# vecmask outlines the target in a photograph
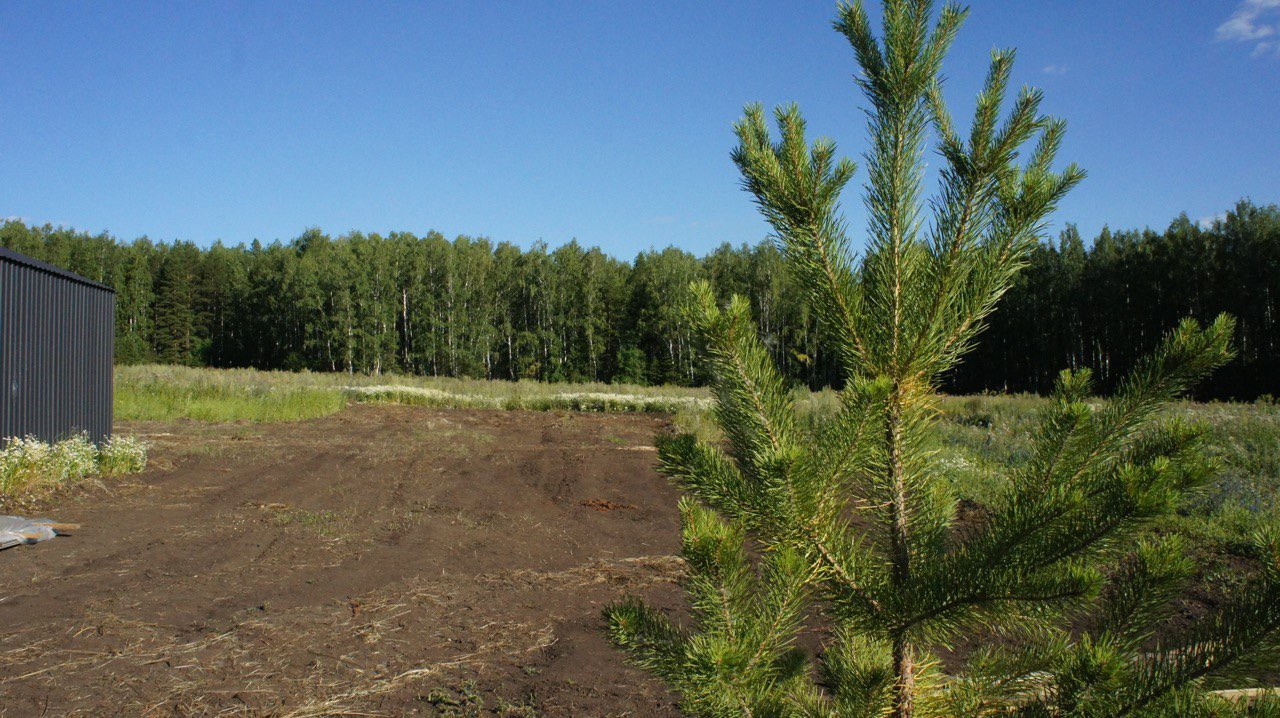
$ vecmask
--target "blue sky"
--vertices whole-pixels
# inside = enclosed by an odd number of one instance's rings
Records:
[[[864,149],[864,123],[851,50],[830,27],[834,2],[733,2],[135,3],[23,2],[1,2],[0,215],[134,237],[236,242],[293,238],[304,229],[464,233],[527,245],[541,238],[554,246],[574,237],[622,257],[670,243],[700,253],[722,242],[756,241],[767,234],[729,162],[730,126],[747,101],[799,102],[813,132],[835,138],[844,153],[857,157]],[[954,111],[967,114],[992,47],[1019,47],[1016,81],[1044,88],[1047,110],[1070,121],[1063,157],[1083,164],[1091,176],[1062,206],[1054,226],[1073,220],[1090,237],[1103,225],[1164,227],[1180,210],[1199,220],[1220,213],[1242,196],[1280,202],[1280,0],[1004,0],[976,0],[946,68]],[[852,184],[844,200],[855,237],[861,236],[862,201]]]

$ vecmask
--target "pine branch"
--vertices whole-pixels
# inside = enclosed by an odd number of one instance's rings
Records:
[[[1242,590],[1236,599],[1181,638],[1162,641],[1154,657],[1145,662],[1128,689],[1122,693],[1117,716],[1131,715],[1167,694],[1181,689],[1201,679],[1227,681],[1233,689],[1248,681],[1256,680],[1258,669],[1280,669],[1280,582],[1267,580]]]
[[[964,571],[966,566],[1017,563],[1044,567],[1060,556],[1074,555],[1105,539],[1126,520],[1153,517],[1172,497],[1166,489],[1186,489],[1181,480],[1185,475],[1171,472],[1160,453],[1128,456],[1129,465],[1120,464],[1125,441],[1136,441],[1140,422],[1173,399],[1193,381],[1227,360],[1230,321],[1220,320],[1203,332],[1187,322],[1169,336],[1163,347],[1127,379],[1120,397],[1097,415],[1086,414],[1069,396],[1084,386],[1066,386],[1060,399],[1049,409],[1035,438],[1043,445],[1034,450],[1028,472],[1016,477],[1005,495],[996,499],[988,523],[965,540],[963,549],[956,552],[953,570]],[[1096,466],[1103,457],[1111,459],[1110,465]]]
[[[758,482],[766,482],[769,477],[768,465],[776,461],[787,461],[795,446],[795,416],[790,396],[770,357],[756,334],[746,301],[736,296],[723,311],[716,303],[709,284],[702,282],[693,284],[692,320],[707,347],[707,357],[714,371],[713,391],[717,399],[716,412],[720,424],[726,431],[734,458],[747,476]]]
[[[858,323],[860,296],[838,208],[839,194],[856,169],[849,160],[835,161],[835,144],[825,140],[817,140],[806,155],[805,122],[794,105],[776,108],[775,118],[782,136],[780,142],[774,145],[764,120],[762,107],[750,104],[734,129],[739,141],[731,156],[742,174],[743,187],[751,192],[766,219],[773,227],[782,249],[798,273],[801,285],[809,292],[827,336],[834,342],[847,372],[856,373],[865,363],[867,352]]]
[[[1170,614],[1172,602],[1192,574],[1192,565],[1185,555],[1180,541],[1174,538],[1167,538],[1161,541],[1141,540],[1131,556],[1110,579],[1101,608],[1098,625],[1091,631],[1095,635],[1102,635],[1132,650],[1138,650],[1155,632],[1159,623]]]
[[[637,599],[629,599],[622,602],[610,605],[604,612],[609,637],[613,643],[627,651],[636,664],[651,671],[669,683],[680,684],[685,680],[685,663],[688,638],[663,615]]]

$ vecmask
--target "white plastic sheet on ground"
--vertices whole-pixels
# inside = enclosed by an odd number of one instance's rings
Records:
[[[54,538],[58,533],[53,526],[56,522],[46,519],[28,519],[17,516],[0,515],[0,550],[23,544],[30,544]]]

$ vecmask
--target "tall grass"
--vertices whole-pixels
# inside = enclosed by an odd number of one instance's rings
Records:
[[[525,381],[514,382],[402,376],[369,376],[326,373],[267,371],[244,369],[209,369],[154,365],[116,367],[116,418],[128,420],[170,420],[184,418],[205,421],[233,421],[274,422],[315,418],[337,412],[349,402],[389,402],[445,408],[483,408],[617,412],[665,412],[700,411],[710,404],[706,390],[680,387],[651,387],[589,383],[568,385]]]
[[[1212,556],[1244,550],[1246,536],[1267,526],[1280,525],[1280,406],[1263,402],[1252,404],[1215,402],[1207,403],[1181,402],[1167,410],[1207,429],[1209,451],[1218,464],[1217,479],[1208,490],[1189,499],[1163,529],[1181,533]],[[938,441],[938,467],[954,483],[960,496],[981,502],[1007,476],[1010,469],[1025,461],[1029,447],[1028,435],[1036,426],[1036,413],[1046,399],[1025,395],[1011,396],[945,397],[940,407],[948,420],[941,423]]]
[[[185,418],[201,421],[221,421],[244,420],[268,422],[315,418],[336,412],[345,405],[342,393],[333,388],[291,382],[283,379],[284,373],[243,370],[216,370],[169,366],[131,366],[117,368],[115,388],[115,418],[126,420],[169,420]]]
[[[358,401],[378,401],[447,408],[498,408],[510,410],[534,410],[538,411],[559,410],[610,413],[643,412],[672,413],[703,410],[710,407],[710,399],[696,396],[674,396],[644,395],[615,391],[554,391],[549,388],[556,385],[534,385],[537,389],[529,391],[530,387],[512,383],[507,392],[500,394],[459,393],[428,387],[388,385],[354,386],[344,388],[344,395]]]

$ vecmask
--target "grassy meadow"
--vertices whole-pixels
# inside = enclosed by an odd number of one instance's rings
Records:
[[[663,386],[651,387],[597,383],[553,384],[531,381],[517,382],[402,376],[196,368],[165,365],[117,366],[115,378],[115,417],[122,420],[173,420],[278,422],[314,418],[334,413],[350,402],[376,401],[445,408],[482,408],[624,412],[641,411],[672,413],[703,410],[709,406],[709,393],[704,389]]]
[[[141,365],[116,368],[116,419],[274,422],[307,419],[331,414],[353,402],[389,402],[443,408],[480,408],[622,412],[643,411],[671,413],[677,428],[714,439],[717,431],[710,417],[711,397],[706,388],[596,384],[557,384],[396,376],[376,376]],[[1251,404],[1182,402],[1171,409],[1190,421],[1206,424],[1221,469],[1213,490],[1189,502],[1168,527],[1219,553],[1237,551],[1260,522],[1280,520],[1280,405],[1268,401]],[[936,449],[939,471],[953,482],[960,497],[978,502],[1024,457],[1042,399],[1032,395],[984,396],[943,397]],[[802,413],[816,421],[832,414],[838,405],[836,393],[797,391],[795,396]]]
[[[1204,426],[1208,430],[1210,451],[1218,465],[1217,479],[1207,491],[1185,502],[1168,524],[1156,530],[1181,534],[1201,555],[1206,572],[1230,572],[1228,557],[1234,555],[1248,556],[1248,537],[1264,525],[1280,523],[1280,405],[1273,403],[1180,402],[1169,410],[1190,422]],[[1003,470],[1021,463],[1030,447],[1030,435],[1036,424],[1036,412],[1045,400],[1034,396],[945,397],[942,403],[944,414],[938,437],[939,463],[943,473],[954,483],[960,497],[980,502],[1002,478]]]

